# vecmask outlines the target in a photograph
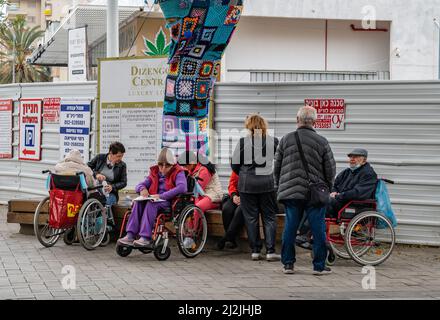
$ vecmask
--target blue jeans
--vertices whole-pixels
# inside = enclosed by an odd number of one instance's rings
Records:
[[[303,214],[306,213],[313,236],[313,251],[314,255],[313,264],[313,269],[316,271],[324,271],[327,252],[326,243],[325,208],[326,207],[318,208],[307,206],[307,202],[303,200],[288,200],[284,202],[286,212],[285,223],[282,241],[281,261],[284,265],[289,264],[294,264],[296,261],[295,242],[297,234],[297,230]]]
[[[110,193],[108,197],[107,196],[106,205],[111,206],[116,204],[117,203],[117,199],[115,194]]]

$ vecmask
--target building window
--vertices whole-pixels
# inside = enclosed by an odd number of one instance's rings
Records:
[[[37,6],[36,0],[30,0],[28,3],[28,7],[31,8],[36,8]]]
[[[34,16],[27,16],[26,19],[27,22],[30,23],[36,23],[36,17]]]
[[[18,11],[20,8],[20,1],[18,0],[11,0],[13,1],[8,1],[8,11]]]

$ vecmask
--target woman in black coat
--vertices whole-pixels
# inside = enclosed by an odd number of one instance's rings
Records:
[[[234,151],[231,165],[232,169],[239,177],[238,190],[240,194],[241,206],[247,229],[249,242],[252,252],[251,256],[253,260],[258,260],[261,258],[260,253],[262,246],[261,241],[258,237],[259,229],[258,224],[260,212],[261,213],[265,232],[266,258],[269,261],[279,260],[280,256],[275,253],[276,221],[276,216],[278,209],[274,185],[273,170],[274,157],[278,143],[278,139],[268,135],[268,125],[266,120],[258,114],[254,114],[247,117],[245,123],[245,127],[250,132],[246,137],[241,138]]]

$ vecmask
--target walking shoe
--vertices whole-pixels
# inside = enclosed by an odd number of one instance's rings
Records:
[[[257,261],[261,259],[261,257],[260,253],[252,253],[251,256],[251,258],[253,261]]]
[[[223,238],[222,238],[217,242],[216,247],[219,250],[223,250],[225,248],[226,240]]]
[[[136,248],[151,248],[153,247],[153,243],[149,240],[141,237],[140,239],[133,241],[133,246]]]
[[[288,264],[284,265],[283,269],[283,273],[286,274],[294,274],[294,265],[292,264]]]
[[[273,253],[267,253],[266,256],[266,260],[270,262],[271,261],[279,261],[281,260],[281,256],[279,254]]]
[[[327,275],[332,273],[332,271],[329,267],[325,267],[324,269],[320,271],[316,270],[313,271],[313,275],[319,276],[323,275]]]
[[[226,243],[226,247],[229,249],[234,249],[238,247],[238,246],[235,240],[233,241],[227,241]]]
[[[133,244],[134,240],[129,238],[130,237],[126,236],[117,240],[118,244],[124,245],[127,246],[133,246]]]

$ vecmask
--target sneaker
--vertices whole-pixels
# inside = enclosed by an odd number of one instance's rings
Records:
[[[184,248],[191,249],[195,243],[193,239],[189,237],[186,237],[183,242],[183,244]]]
[[[257,261],[261,259],[261,257],[260,253],[252,253],[251,256],[251,258],[253,261]]]
[[[152,248],[153,244],[150,240],[144,238],[140,238],[140,239],[133,241],[133,246],[136,248]]]
[[[281,260],[281,256],[279,254],[273,253],[269,253],[267,254],[266,255],[266,260],[269,261],[279,261]]]
[[[316,270],[313,271],[313,275],[319,276],[323,275],[327,275],[332,273],[332,271],[329,267],[325,267],[324,269],[320,271]]]
[[[133,244],[134,240],[129,238],[130,237],[126,236],[117,240],[118,244],[124,245],[127,246],[133,246]]]
[[[283,269],[283,273],[286,274],[294,274],[294,268],[293,264],[288,264],[284,265]]]

